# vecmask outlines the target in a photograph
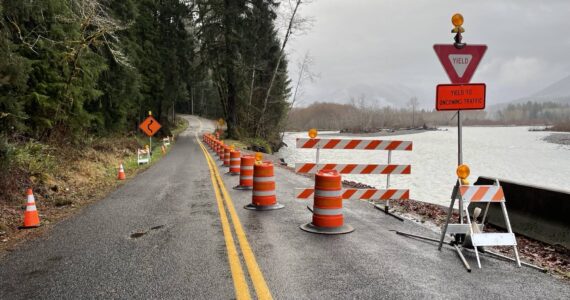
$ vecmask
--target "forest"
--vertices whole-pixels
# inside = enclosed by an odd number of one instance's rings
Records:
[[[8,160],[10,144],[31,140],[54,144],[70,143],[78,146],[89,137],[111,136],[136,132],[138,123],[151,111],[163,126],[163,134],[169,134],[175,113],[190,113],[227,121],[229,138],[258,138],[277,146],[288,108],[289,82],[287,75],[287,58],[284,50],[300,1],[289,1],[286,11],[290,26],[282,35],[276,22],[282,2],[272,0],[68,0],[1,0],[0,5],[0,145],[0,159]]]

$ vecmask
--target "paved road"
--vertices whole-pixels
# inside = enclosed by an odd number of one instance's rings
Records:
[[[262,296],[263,283],[275,299],[420,298],[500,298],[527,299],[532,298],[569,299],[570,284],[528,268],[516,268],[514,264],[490,258],[482,258],[483,269],[474,269],[472,273],[466,273],[454,252],[448,249],[439,252],[433,244],[397,236],[389,229],[394,229],[428,235],[433,233],[412,223],[398,221],[374,209],[366,202],[345,202],[345,220],[357,229],[351,234],[336,236],[315,235],[300,230],[299,225],[310,221],[311,215],[305,206],[306,202],[294,199],[294,187],[311,186],[311,181],[280,168],[276,169],[278,200],[287,207],[278,211],[260,212],[241,209],[252,200],[250,192],[232,190],[239,178],[223,174],[226,168],[219,168],[229,197],[216,197],[214,180],[203,152],[196,140],[193,132],[211,128],[211,123],[187,116],[191,125],[164,159],[101,201],[85,209],[82,213],[59,224],[45,237],[27,243],[0,261],[0,299],[50,298],[55,299],[99,298],[139,298],[230,299],[240,295]],[[473,255],[466,254],[471,266],[477,266]]]

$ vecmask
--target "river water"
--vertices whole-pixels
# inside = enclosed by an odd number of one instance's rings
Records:
[[[565,190],[570,190],[570,146],[566,146],[549,143],[542,140],[550,132],[530,132],[528,127],[464,127],[463,132],[463,161],[471,167],[471,174],[469,178],[472,183],[481,175],[506,179],[524,183]],[[450,195],[456,179],[455,171],[457,164],[457,128],[449,128],[445,131],[429,131],[416,134],[382,137],[358,137],[339,134],[320,136],[324,138],[371,139],[413,141],[413,151],[392,151],[392,164],[412,164],[412,175],[392,175],[390,179],[392,188],[409,188],[411,199],[449,206]],[[340,163],[383,164],[387,162],[387,151],[353,150],[320,150],[320,163]],[[283,147],[277,154],[291,166],[296,162],[315,162],[315,149],[295,149],[295,141],[297,137],[307,137],[307,133],[286,133],[283,140],[289,147]],[[368,184],[378,188],[385,188],[386,175],[343,175],[343,179],[356,181]]]

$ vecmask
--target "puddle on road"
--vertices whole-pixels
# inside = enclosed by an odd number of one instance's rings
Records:
[[[154,230],[158,230],[164,227],[166,225],[160,225],[152,227],[149,230],[145,231],[138,231],[130,234],[130,238],[132,239],[136,239],[141,237],[147,234],[151,231]]]
[[[147,233],[148,232],[137,232],[133,233],[129,236],[132,238],[137,238],[141,237]]]

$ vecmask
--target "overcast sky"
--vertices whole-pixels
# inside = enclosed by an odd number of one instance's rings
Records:
[[[487,44],[488,50],[471,82],[483,82],[487,84],[487,106],[530,95],[570,74],[570,1],[492,0],[464,1],[422,0],[316,0],[301,7],[300,14],[314,18],[313,27],[304,35],[295,37],[288,45],[290,78],[296,80],[298,73],[297,64],[308,50],[314,59],[312,70],[321,75],[314,83],[306,82],[298,100],[301,107],[316,101],[346,102],[351,98],[364,94],[368,101],[380,105],[405,103],[411,96],[417,96],[425,108],[433,107],[436,84],[450,82],[432,48],[434,43],[453,43],[451,16],[456,12],[462,13],[465,19],[464,43]]]

